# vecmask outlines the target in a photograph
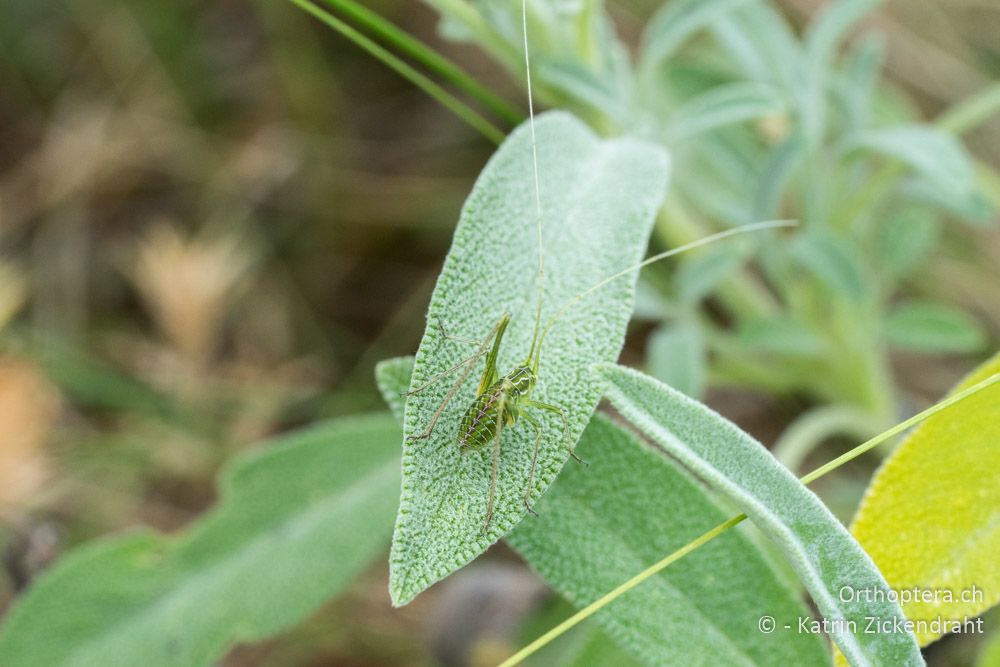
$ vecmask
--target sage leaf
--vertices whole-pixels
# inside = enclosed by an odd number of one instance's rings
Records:
[[[579,453],[590,465],[569,467],[537,505],[538,517],[524,520],[508,537],[508,542],[562,595],[580,608],[727,518],[703,487],[661,453],[654,451],[600,413],[592,418],[579,443]],[[610,637],[648,665],[820,665],[830,663],[824,643],[818,635],[783,631],[767,634],[759,630],[760,617],[768,615],[787,623],[810,614],[796,593],[789,590],[751,540],[738,530],[727,532],[664,570],[593,616]]]
[[[888,585],[869,557],[817,497],[804,486],[757,441],[706,406],[635,370],[609,364],[595,365],[596,374],[608,381],[607,396],[624,417],[693,472],[738,505],[756,525],[778,545],[812,596],[827,622],[831,638],[855,667],[869,665],[924,665],[913,634],[905,632],[866,633],[870,617],[887,624],[906,622],[899,604],[887,599]],[[869,596],[842,595],[842,590],[874,592]],[[779,625],[789,621],[775,617]]]
[[[917,351],[942,353],[947,352],[957,353],[972,352],[982,349],[986,342],[986,334],[980,325],[962,310],[944,304],[918,301],[912,301],[900,305],[887,316],[884,325],[884,334],[889,343],[898,347]]]
[[[647,68],[654,67],[670,57],[689,36],[708,25],[718,17],[750,0],[676,0],[665,4],[648,22],[640,54],[642,67]]]
[[[485,167],[466,202],[429,307],[427,329],[417,351],[411,389],[417,389],[470,356],[472,347],[453,338],[483,339],[505,313],[512,315],[498,358],[498,372],[505,375],[528,357],[539,294],[536,273],[538,251],[530,129],[525,123],[512,133]],[[543,322],[587,289],[640,260],[667,186],[668,161],[663,150],[632,139],[601,140],[578,120],[565,113],[551,112],[537,117],[536,128],[545,266]],[[492,446],[463,456],[456,445],[458,424],[475,395],[476,383],[484,368],[481,359],[444,411],[429,439],[404,439],[402,492],[390,560],[390,591],[395,605],[405,604],[424,589],[469,562],[518,523],[526,512],[523,498],[536,434],[523,422],[503,430],[494,517],[487,531],[483,531],[491,471]],[[632,309],[635,275],[630,273],[587,295],[555,322],[541,350],[539,377],[532,398],[560,407],[567,417],[568,433],[559,415],[533,410],[543,434],[531,499],[537,499],[555,477],[568,457],[567,444],[576,441],[597,405],[602,388],[588,373],[589,364],[617,358]],[[425,431],[453,383],[448,377],[410,396],[406,404],[404,433],[414,435]]]
[[[708,364],[707,353],[700,328],[694,322],[681,321],[662,325],[648,338],[647,351],[649,371],[651,375],[694,398],[699,398],[704,390]]]
[[[165,536],[144,530],[100,540],[70,552],[31,586],[0,627],[0,661],[6,667],[140,665],[144,667],[210,665],[233,643],[261,640],[297,623],[349,583],[388,543],[399,479],[398,458],[399,427],[390,415],[344,418],[274,440],[266,449],[237,458],[220,477],[221,499],[216,509],[178,536]]]
[[[850,144],[852,148],[863,148],[876,151],[899,160],[934,184],[941,192],[941,196],[960,202],[967,202],[974,199],[976,194],[976,184],[974,170],[969,156],[955,137],[937,128],[919,125],[901,125],[861,133]]]
[[[676,141],[685,140],[715,129],[782,111],[786,106],[781,91],[772,86],[756,82],[739,82],[719,86],[697,96],[683,104],[672,114],[667,126],[668,140]]]
[[[1000,602],[1000,571],[997,567],[997,555],[1000,551],[1000,488],[995,477],[1000,464],[1000,385],[994,385],[921,423],[893,452],[873,478],[850,529],[881,570],[892,588],[899,590],[920,589],[936,597],[930,601],[920,598],[904,600],[903,610],[911,621],[926,621],[914,631],[920,644],[924,646],[942,635],[927,623],[938,618],[961,620],[974,617]],[[952,393],[959,392],[1000,372],[1000,355],[996,355],[964,379]],[[962,597],[962,591],[971,591],[974,585],[980,594]]]

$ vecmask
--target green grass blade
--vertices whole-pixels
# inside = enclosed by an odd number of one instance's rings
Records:
[[[676,464],[642,444],[637,438],[598,413],[591,419],[577,447],[589,466],[567,468],[537,506],[539,517],[523,521],[508,537],[509,542],[547,582],[574,605],[583,606],[643,566],[722,520],[725,515],[708,493]],[[770,635],[757,631],[757,620],[763,615],[808,616],[809,612],[797,594],[787,588],[752,542],[740,533],[730,533],[649,584],[596,618],[612,639],[648,664],[823,664],[829,660],[819,636],[793,633]],[[376,371],[379,387],[399,418],[403,419],[398,397],[408,386],[414,358],[407,357],[381,361]],[[629,479],[633,494],[622,489],[620,479]]]
[[[319,7],[309,0],[289,0],[294,4],[320,21],[335,30],[411,82],[458,116],[488,139],[498,144],[502,142],[505,135],[502,131],[481,115],[442,87],[390,52],[346,23]]]
[[[904,632],[866,633],[869,617],[884,622],[906,622],[899,604],[885,599],[846,599],[839,592],[846,586],[855,591],[888,591],[888,585],[869,557],[819,499],[807,489],[758,442],[712,410],[665,385],[636,371],[608,364],[598,367],[598,374],[609,382],[607,397],[631,423],[681,461],[689,469],[732,500],[781,548],[827,620],[841,622],[829,628],[829,634],[853,665],[923,665],[923,660],[912,633]],[[778,625],[795,624],[797,619],[775,618]]]
[[[536,506],[540,517],[525,519],[508,537],[508,541],[543,578],[573,604],[581,608],[639,570],[725,519],[725,515],[700,484],[660,453],[654,451],[599,413],[591,420],[577,448],[588,467],[569,467]],[[816,635],[789,633],[760,633],[757,621],[766,614],[789,620],[810,615],[799,596],[789,591],[749,538],[734,530],[649,581],[640,589],[594,617],[612,638],[647,664],[788,665],[821,665],[828,662],[824,643]]]
[[[383,40],[391,44],[401,53],[413,59],[428,69],[476,99],[506,122],[516,126],[525,118],[517,109],[481,84],[451,61],[422,42],[385,19],[377,13],[352,0],[323,0],[329,5],[339,10]]]

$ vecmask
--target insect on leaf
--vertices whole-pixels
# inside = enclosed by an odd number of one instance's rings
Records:
[[[523,124],[506,140],[486,166],[466,202],[429,308],[428,326],[417,352],[411,389],[419,388],[475,352],[477,346],[454,339],[483,339],[505,313],[511,315],[496,365],[501,376],[525,361],[531,344],[538,296],[536,273],[538,249],[529,126]],[[571,115],[553,112],[538,116],[536,126],[545,267],[543,323],[573,297],[641,259],[667,184],[668,161],[663,150],[631,139],[601,140]],[[535,434],[524,419],[502,429],[494,518],[483,532],[491,471],[492,447],[463,454],[457,448],[457,434],[463,415],[476,396],[476,383],[484,368],[480,359],[452,401],[448,402],[432,434],[424,439],[404,439],[402,494],[390,561],[390,591],[395,604],[405,604],[425,588],[467,563],[510,530],[526,513],[524,498]],[[531,499],[536,499],[552,481],[568,457],[567,444],[576,442],[599,400],[601,388],[587,372],[591,363],[616,359],[632,309],[635,275],[629,274],[588,295],[556,321],[541,350],[538,380],[531,398],[562,408],[567,418],[568,430],[558,415],[526,408],[541,425],[542,436]],[[404,432],[411,436],[425,431],[449,392],[454,376],[439,381],[410,396],[406,404]]]

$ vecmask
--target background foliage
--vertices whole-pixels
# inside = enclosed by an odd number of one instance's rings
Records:
[[[138,525],[171,531],[187,526],[216,501],[216,471],[250,444],[293,427],[382,406],[370,372],[377,360],[415,349],[434,277],[451,237],[460,204],[493,147],[402,79],[288,4],[86,1],[4,4],[0,12],[0,500],[4,557],[0,604],[6,607],[54,558],[91,538]],[[817,461],[940,396],[997,339],[1000,248],[990,222],[997,202],[1000,129],[961,103],[997,78],[996,8],[975,3],[889,2],[851,28],[869,3],[852,1],[823,20],[813,0],[691,3],[609,2],[537,3],[531,24],[541,98],[570,109],[602,133],[635,132],[670,149],[677,177],[652,242],[657,250],[726,226],[779,214],[802,218],[808,231],[767,256],[716,248],[646,275],[624,359],[715,405],[766,443],[793,469]],[[428,592],[402,610],[390,611],[381,557],[329,604],[277,638],[237,646],[223,660],[226,664],[484,662],[542,630],[551,599],[503,546],[486,557],[511,577],[500,591],[475,572]],[[376,2],[369,6],[459,60],[481,82],[523,108],[515,2],[482,13],[458,11],[465,3],[429,1],[446,19],[439,38],[436,13],[413,3]],[[819,495],[842,517],[849,516],[876,460],[872,457],[816,485]],[[976,640],[958,637],[934,644],[926,656],[939,664],[972,663]],[[482,589],[498,601],[496,614],[449,614]],[[608,649],[606,640],[582,638],[579,655]]]

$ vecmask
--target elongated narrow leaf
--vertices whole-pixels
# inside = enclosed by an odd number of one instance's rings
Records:
[[[918,624],[914,631],[922,646],[942,636],[942,628],[929,625],[934,619],[959,620],[975,616],[1000,602],[1000,570],[997,566],[997,555],[1000,551],[1000,489],[996,475],[1000,462],[1000,386],[994,385],[925,421],[893,452],[874,477],[851,527],[854,535],[879,566],[893,590],[920,590],[920,595],[904,600],[903,609],[909,619]],[[963,380],[954,391],[960,391],[1000,371],[1000,355],[996,355]]]
[[[539,517],[524,520],[507,539],[559,593],[579,607],[589,603],[726,518],[704,489],[677,466],[601,415],[594,416],[580,441],[579,452],[589,465],[568,468],[537,507]],[[686,557],[594,616],[610,636],[649,665],[821,665],[830,661],[822,641],[815,635],[792,632],[764,633],[759,630],[759,618],[769,615],[790,623],[809,616],[804,604],[782,582],[750,540],[733,530]]]
[[[885,220],[877,229],[876,250],[878,257],[877,265],[880,273],[892,279],[898,279],[922,264],[924,260],[936,244],[940,234],[940,225],[934,213],[925,207],[911,207],[903,210]]]
[[[753,119],[782,110],[786,106],[780,89],[762,83],[748,82],[740,82],[717,87],[692,99],[676,110],[669,120],[667,129],[670,140],[685,140],[714,129]]]
[[[709,249],[682,265],[678,270],[675,277],[677,295],[682,303],[690,305],[695,304],[710,294],[722,283],[746,263],[748,252],[733,244]]]
[[[857,22],[883,2],[883,0],[839,0],[828,5],[815,21],[810,24],[805,36],[805,49],[814,73],[818,69],[828,67],[832,64],[837,47],[845,35]]]
[[[421,387],[468,356],[474,348],[452,338],[483,339],[505,312],[512,315],[497,361],[500,375],[510,372],[528,357],[538,300],[536,219],[530,129],[522,124],[498,150],[480,176],[465,206],[429,308],[427,329],[416,356],[412,388]],[[549,112],[536,121],[545,260],[544,321],[576,295],[641,259],[654,217],[662,201],[667,179],[667,159],[661,150],[633,140],[601,140],[572,116]],[[390,562],[390,590],[395,604],[405,604],[425,588],[465,564],[510,530],[525,514],[524,498],[535,435],[526,420],[503,430],[494,518],[487,531],[483,532],[491,470],[492,446],[462,456],[456,445],[459,423],[472,400],[484,363],[480,361],[447,407],[430,438],[404,440],[402,494]],[[600,398],[600,387],[586,371],[592,362],[614,360],[620,350],[631,309],[636,276],[629,274],[588,295],[555,323],[542,348],[539,378],[531,398],[560,407],[566,417],[568,432],[559,415],[526,407],[542,425],[543,436],[531,498],[536,499],[555,477],[568,456],[567,443],[576,441]],[[404,432],[412,436],[424,432],[449,390],[451,377],[428,386],[407,400]]]
[[[554,588],[578,606],[584,605],[726,517],[707,492],[678,466],[599,413],[592,417],[577,447],[589,464],[565,471],[538,505],[539,517],[523,521],[507,539]],[[830,662],[819,636],[794,632],[770,635],[759,632],[759,619],[764,615],[806,619],[809,611],[776,573],[751,541],[737,531],[724,535],[663,572],[596,617],[609,634],[647,664],[822,664]],[[626,664],[602,634],[589,631],[567,665]],[[406,387],[413,357],[384,360],[376,371],[382,393],[390,398]],[[619,483],[622,479],[630,480],[627,489]]]
[[[798,235],[791,248],[794,258],[807,270],[812,273],[835,293],[858,302],[867,296],[865,277],[859,259],[860,252],[852,239],[836,237],[820,232]]]
[[[982,349],[986,342],[986,334],[974,319],[961,310],[944,304],[929,302],[908,302],[899,306],[887,316],[884,326],[884,334],[889,343],[902,348],[928,352],[973,352]]]
[[[399,479],[398,458],[399,427],[388,414],[339,420],[276,440],[267,449],[238,459],[221,478],[221,503],[210,515],[176,538],[142,531],[99,541],[72,552],[38,580],[13,610],[0,631],[0,661],[5,667],[141,665],[145,667],[209,665],[234,642],[258,640],[295,624],[349,582],[388,542]]]
[[[887,599],[888,585],[871,560],[827,508],[757,441],[710,409],[663,384],[636,371],[604,363],[595,369],[609,383],[607,395],[618,410],[631,422],[700,477],[731,499],[780,547],[811,594],[828,625],[830,635],[853,665],[923,665],[923,661],[912,633],[894,631],[892,624],[906,622],[899,605]],[[869,618],[875,618],[886,631],[881,633],[867,633]],[[851,591],[873,591],[868,597],[842,595],[845,588]],[[795,631],[795,619],[777,618],[778,628],[790,623]]]
[[[688,37],[709,24],[718,17],[750,0],[676,0],[666,3],[649,21],[644,37],[640,63],[644,67],[652,67],[669,58]]]
[[[584,636],[577,638],[577,644],[555,662],[538,662],[537,665],[553,665],[553,667],[593,667],[597,665],[613,665],[617,667],[638,667],[644,663],[639,662],[606,635],[595,623],[582,629]]]
[[[631,113],[628,104],[611,85],[599,78],[595,72],[577,61],[562,61],[553,60],[539,62],[538,75],[549,87],[564,93],[573,99],[583,103],[603,113],[620,125],[627,125]]]
[[[699,398],[703,392],[708,362],[705,346],[700,328],[693,322],[682,321],[662,325],[650,336],[647,346],[648,367],[651,375],[694,398]]]
[[[902,161],[941,189],[940,196],[961,202],[972,200],[975,195],[975,177],[971,160],[956,138],[940,130],[927,126],[912,125],[892,127],[863,133],[851,144],[855,147],[872,149]]]

